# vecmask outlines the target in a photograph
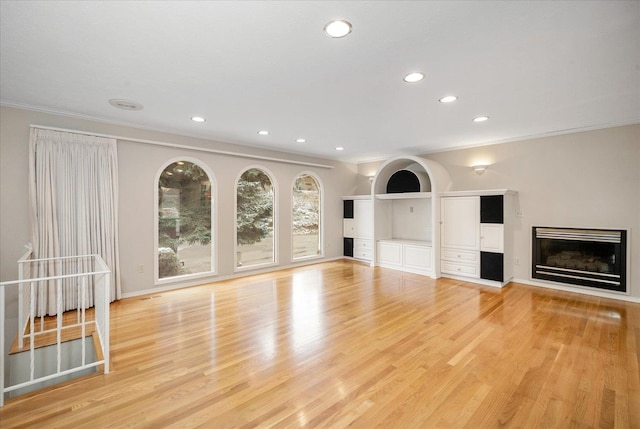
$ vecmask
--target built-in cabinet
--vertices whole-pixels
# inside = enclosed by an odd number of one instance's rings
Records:
[[[365,261],[371,261],[373,257],[373,221],[372,202],[370,196],[352,196],[350,197],[343,197],[343,236],[344,256],[351,257]]]
[[[452,183],[447,172],[440,164],[425,158],[407,156],[394,158],[383,164],[372,179],[370,195],[344,197],[343,235],[345,256],[371,262],[371,266],[380,266],[430,276],[436,279],[441,276],[457,278],[486,285],[502,287],[512,279],[514,266],[513,237],[516,192],[505,189],[473,191],[450,191]]]
[[[387,268],[397,269],[409,272],[426,275],[433,275],[432,222],[432,204],[430,192],[378,194],[374,195],[375,227],[377,236],[376,243],[376,253],[377,265]]]
[[[513,232],[516,192],[504,189],[499,190],[430,192],[391,192],[360,196],[344,197],[344,212],[343,216],[344,255],[379,266],[435,277],[442,276],[466,280],[487,285],[502,287],[512,279],[514,266],[513,245]],[[433,224],[439,225],[438,231],[434,231]],[[433,220],[435,213],[440,219]]]
[[[433,267],[432,263],[433,259],[432,245],[428,242],[405,240],[377,240],[377,253],[378,265],[382,267],[401,270],[418,274],[429,275],[433,274]]]
[[[512,241],[514,209],[513,201],[515,192],[507,190],[492,190],[490,191],[477,191],[449,192],[442,194],[441,203],[441,271],[444,276],[459,276],[479,280],[483,283],[492,285],[503,286],[513,277],[513,266]]]

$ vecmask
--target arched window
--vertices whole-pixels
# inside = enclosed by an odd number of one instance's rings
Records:
[[[241,175],[237,183],[236,202],[236,268],[242,268],[259,265],[275,263],[275,223],[274,208],[275,194],[274,185],[270,175],[260,168],[250,168]]]
[[[303,173],[296,178],[292,191],[293,196],[292,209],[293,211],[292,216],[293,226],[292,230],[293,242],[293,259],[312,257],[320,256],[322,252],[321,243],[321,191],[319,183],[317,179],[308,173]]]
[[[194,162],[180,160],[173,162],[164,168],[158,179],[158,219],[157,223],[158,241],[158,265],[157,275],[159,280],[180,276],[213,272],[212,219],[213,193],[211,177],[204,170]]]

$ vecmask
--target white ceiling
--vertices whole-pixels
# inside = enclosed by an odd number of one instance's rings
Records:
[[[0,100],[2,104],[68,114],[214,140],[351,161],[363,161],[404,154],[413,154],[640,122],[640,1],[513,1],[369,1],[214,1],[127,1],[2,1],[0,5]],[[331,39],[323,33],[324,24],[338,18],[352,22],[353,32],[343,39]],[[145,105],[142,111],[121,111],[107,104],[113,98],[133,100]],[[409,85],[401,79],[411,71],[424,71],[426,79]],[[460,97],[454,104],[438,103],[439,98],[450,93]],[[489,115],[491,120],[478,124],[471,120],[478,115]],[[189,120],[196,114],[208,120],[200,124]],[[264,138],[256,133],[263,128],[272,133]],[[302,136],[307,143],[294,142]]]

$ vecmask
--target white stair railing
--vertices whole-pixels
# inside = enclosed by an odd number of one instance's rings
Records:
[[[99,255],[92,255],[39,259],[31,259],[30,249],[19,261],[19,280],[0,283],[0,371],[0,406],[4,405],[4,397],[6,393],[53,379],[102,365],[105,374],[109,372],[109,312],[111,271]],[[16,288],[18,295],[18,349],[23,353],[25,339],[28,339],[30,367],[28,380],[11,385],[5,385],[5,365],[8,356],[5,352],[5,301],[7,288]],[[57,364],[55,372],[36,378],[35,357],[36,342],[44,336],[54,336],[55,340],[47,343],[56,345]],[[63,330],[80,329],[79,337],[82,341],[80,364],[67,369],[62,370],[62,343],[70,338],[63,336]],[[103,358],[87,363],[85,338],[92,328],[97,335]],[[50,326],[51,317],[45,317],[46,310],[43,303],[37,301],[35,297],[42,296],[41,289],[47,287],[55,292],[55,326]],[[68,299],[63,302],[63,289],[68,293],[75,294],[77,299],[73,306],[76,314],[73,318],[65,307],[69,307]],[[95,308],[93,320],[88,319],[86,310],[91,307]],[[48,293],[50,298],[54,294]]]

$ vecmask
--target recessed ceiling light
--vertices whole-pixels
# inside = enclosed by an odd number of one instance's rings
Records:
[[[303,138],[299,138],[295,141],[298,143],[305,143],[306,141],[307,140]]]
[[[107,102],[112,106],[123,110],[138,111],[143,109],[143,106],[139,103],[133,101],[121,99],[111,99]]]
[[[324,32],[329,36],[333,38],[340,38],[345,36],[349,34],[352,30],[352,25],[348,21],[342,20],[336,20],[330,22],[326,24],[324,28]]]
[[[420,81],[425,77],[423,73],[419,72],[414,72],[405,76],[403,80],[406,82],[410,83],[414,83]]]
[[[338,151],[342,151],[345,149],[342,147],[336,147],[335,150]]]
[[[191,118],[192,121],[197,122],[205,122],[206,120],[206,119],[202,117],[195,116]]]
[[[446,103],[454,102],[454,101],[458,100],[458,97],[453,95],[449,95],[451,96],[446,96],[439,99],[439,102]]]
[[[178,161],[177,164],[179,165],[183,165],[186,164],[182,161]]]
[[[474,122],[483,122],[488,120],[490,118],[487,116],[480,116],[473,119]]]
[[[269,131],[265,130],[261,130],[257,132],[259,133],[257,134],[264,136],[269,135]]]

